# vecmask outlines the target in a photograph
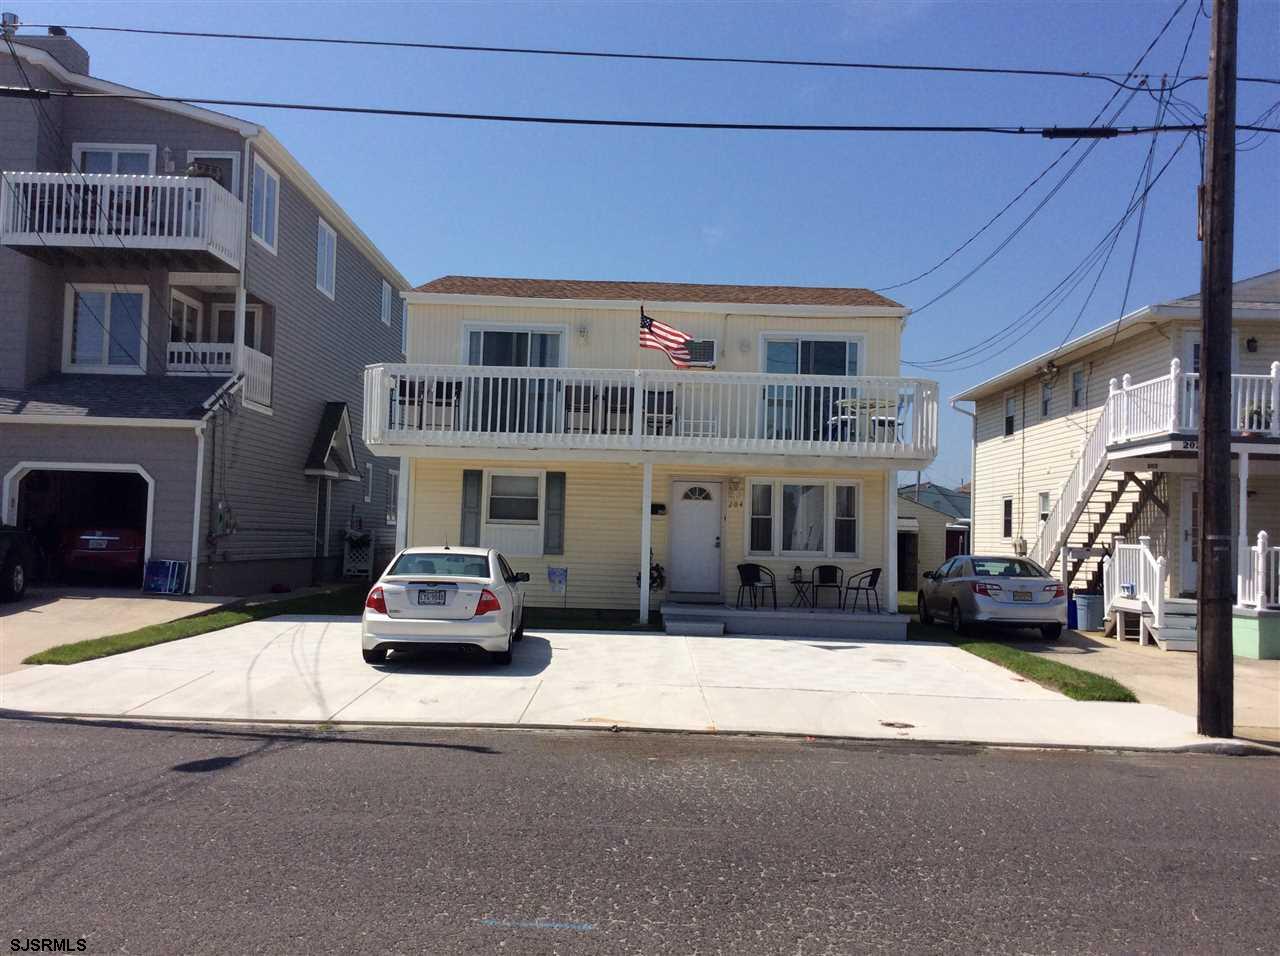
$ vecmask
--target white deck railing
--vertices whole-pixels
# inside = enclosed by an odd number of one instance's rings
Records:
[[[365,370],[364,440],[370,444],[502,447],[523,443],[536,448],[643,450],[815,455],[930,460],[936,455],[938,430],[938,389],[935,382],[909,378],[801,376],[739,373],[422,365],[374,365]]]
[[[1129,544],[1117,537],[1114,541],[1112,554],[1103,560],[1103,590],[1106,607],[1109,611],[1118,599],[1127,599],[1140,602],[1141,610],[1152,613],[1152,625],[1158,628],[1163,624],[1167,563],[1163,556],[1157,557],[1151,550],[1149,537],[1142,536],[1137,544]]]
[[[166,250],[189,250],[209,252],[237,270],[242,265],[244,248],[243,206],[239,199],[210,179],[167,176],[28,172],[4,172],[5,186],[0,191],[0,243],[11,245],[35,245]]]
[[[1121,381],[1111,380],[1107,404],[1110,415],[1109,444],[1119,444],[1131,441],[1174,434],[1195,434],[1199,427],[1199,374],[1182,372],[1180,360],[1174,358],[1168,375],[1134,384],[1127,374]],[[1233,374],[1230,410],[1230,427],[1233,434],[1247,434],[1280,438],[1280,362],[1272,362],[1269,374]]]
[[[1041,525],[1039,537],[1029,550],[1031,558],[1047,570],[1051,570],[1071,530],[1106,468],[1107,460],[1106,451],[1110,429],[1110,407],[1104,407],[1103,413],[1086,439],[1084,446],[1058,496],[1047,518]]]
[[[184,342],[170,342],[167,348],[167,370],[172,374],[189,374],[229,373],[234,370],[235,345],[230,343]]]
[[[1238,601],[1244,607],[1280,609],[1280,546],[1270,546],[1268,532],[1264,530],[1258,533],[1256,544],[1247,549],[1242,563]]]
[[[272,405],[272,375],[273,361],[272,357],[245,345],[243,352],[244,398],[259,405],[268,406]]]

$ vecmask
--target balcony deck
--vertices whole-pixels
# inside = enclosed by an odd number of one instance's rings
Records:
[[[741,373],[383,364],[365,369],[364,441],[381,454],[437,457],[451,449],[502,449],[504,454],[553,450],[575,456],[639,461],[653,454],[671,454],[689,462],[701,456],[748,456],[856,460],[870,467],[921,468],[936,456],[938,432],[938,389],[935,382],[911,378],[810,376]]]
[[[167,371],[169,375],[230,375],[236,371],[235,347],[232,343],[170,342],[166,351]],[[272,403],[273,357],[245,345],[242,351],[242,368],[245,400],[268,408]]]
[[[244,258],[244,214],[242,202],[211,179],[173,176],[60,173],[19,171],[4,173],[6,186],[0,194],[0,243],[45,258],[77,250],[76,255],[102,258],[125,251],[157,253],[164,259],[193,266],[240,269]]]

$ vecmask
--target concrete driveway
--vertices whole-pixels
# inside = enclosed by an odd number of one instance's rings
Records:
[[[659,633],[530,631],[509,668],[496,667],[477,655],[439,651],[372,668],[359,658],[359,622],[353,618],[296,616],[253,622],[218,632],[67,667],[43,666],[0,677],[0,705],[9,710],[116,717],[368,723],[515,725],[538,727],[622,727],[698,731],[778,732],[836,736],[1088,746],[1173,748],[1201,743],[1190,719],[1154,705],[1074,702],[949,645],[920,642],[803,640],[794,638],[673,636]]]
[[[38,588],[30,588],[22,601],[0,605],[0,675],[21,669],[24,657],[57,645],[113,634],[117,634],[191,615],[221,605],[228,598],[144,594],[135,589],[77,588]]]

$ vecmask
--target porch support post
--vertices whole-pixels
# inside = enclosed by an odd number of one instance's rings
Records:
[[[652,462],[646,460],[643,465],[641,529],[639,577],[640,585],[640,595],[639,622],[647,625],[649,620],[650,596],[651,507],[652,501]]]
[[[1240,451],[1238,459],[1238,528],[1236,604],[1242,606],[1245,598],[1247,576],[1251,574],[1249,558],[1248,511],[1247,497],[1250,459],[1248,451]]]
[[[409,547],[409,537],[410,509],[414,500],[413,491],[413,467],[414,459],[402,455],[399,459],[399,470],[397,486],[397,511],[395,533],[396,551]]]
[[[897,470],[888,470],[885,477],[886,500],[885,505],[885,537],[886,545],[885,550],[886,608],[891,613],[898,613],[898,580],[897,529],[898,500],[897,489]]]
[[[247,300],[245,288],[242,281],[238,284],[235,293],[234,367],[236,372],[243,372],[245,367],[244,356],[246,317],[246,304]]]

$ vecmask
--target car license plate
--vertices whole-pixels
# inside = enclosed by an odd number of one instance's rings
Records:
[[[106,539],[88,539],[89,550],[106,550],[108,541]]]
[[[420,590],[418,593],[418,605],[444,605],[446,594],[445,590]]]
[[[1013,591],[1013,598],[1015,602],[1032,602],[1032,592],[1028,591]]]

